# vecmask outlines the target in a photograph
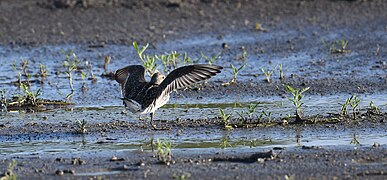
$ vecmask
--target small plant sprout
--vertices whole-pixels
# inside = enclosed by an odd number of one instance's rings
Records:
[[[0,180],[16,180],[17,178],[16,174],[13,172],[15,167],[17,166],[17,164],[16,160],[12,160],[12,161],[8,166],[6,172],[5,171],[2,177],[0,177]]]
[[[148,48],[149,44],[147,44],[139,49],[138,45],[136,41],[133,42],[133,47],[134,47],[147,72],[150,76],[156,72],[156,57],[154,56],[149,56],[144,54],[145,50]]]
[[[271,119],[272,112],[267,112],[263,110],[260,116],[260,118],[261,120],[264,115],[268,120],[268,123],[271,123],[272,117]]]
[[[77,66],[80,62],[80,61],[76,55],[73,51],[74,50],[70,50],[69,52],[62,51],[62,53],[66,55],[66,59],[63,63],[63,66],[68,69],[66,69],[65,73],[68,77],[69,81],[69,84],[71,91],[66,97],[66,99],[68,99],[72,96],[74,91],[73,82],[73,73],[76,69],[77,71]]]
[[[180,54],[175,51],[173,51],[169,54],[167,54],[168,58],[168,62],[173,66],[171,67],[175,69],[176,67],[177,69],[177,64],[178,64],[180,60],[179,61]]]
[[[33,106],[37,106],[37,104],[36,103],[38,98],[41,94],[41,90],[39,89],[35,92],[29,90],[28,86],[26,84],[22,83],[21,86],[23,90],[25,95],[18,98],[18,101],[19,105],[29,104],[29,105]]]
[[[26,78],[26,85],[29,86],[30,86],[30,82],[31,74],[28,73],[27,70],[28,65],[29,61],[25,59],[22,59],[21,66],[21,68],[23,72],[23,74]]]
[[[108,69],[108,65],[110,64],[111,60],[111,56],[106,56],[104,59],[104,70],[107,71]]]
[[[67,99],[72,96],[73,92],[74,92],[73,81],[73,71],[77,69],[76,65],[72,64],[74,65],[69,65],[68,64],[63,66],[67,66],[68,65],[68,66],[68,68],[66,72],[65,72],[69,79],[69,84],[71,91],[71,93],[67,95],[66,99]]]
[[[166,140],[161,141],[160,139],[157,139],[157,157],[158,161],[159,161],[168,165],[172,162],[172,153],[171,151],[172,147],[172,143],[171,143]]]
[[[236,115],[237,113],[240,118],[238,121],[238,125],[242,125],[247,122],[247,117],[244,115],[247,114],[245,111],[238,112],[237,110]]]
[[[373,101],[370,101],[369,107],[367,112],[374,114],[380,114],[380,111],[378,107],[373,104]]]
[[[245,47],[243,46],[241,47],[242,53],[242,54],[238,59],[246,61],[244,60],[248,60],[247,59],[248,54]]]
[[[184,65],[189,64],[193,64],[193,60],[187,55],[187,53],[186,51],[183,55],[183,63]]]
[[[266,78],[266,81],[269,83],[271,83],[271,76],[273,72],[274,71],[265,71],[264,68],[261,68],[261,70],[264,74]]]
[[[242,125],[242,124],[247,122],[248,119],[252,119],[253,118],[253,114],[256,113],[256,109],[258,105],[259,104],[250,104],[247,109],[247,111],[236,112],[240,118],[239,124]]]
[[[89,71],[91,78],[88,79],[91,79],[93,84],[97,82],[97,79],[93,72],[92,66],[93,67],[91,63],[86,62],[87,66],[89,67]]]
[[[87,130],[86,128],[88,123],[87,122],[85,119],[81,119],[83,120],[78,120],[77,122],[78,132],[82,134],[86,134]]]
[[[343,40],[345,39],[337,40],[335,39],[334,41],[328,44],[324,39],[322,39],[322,43],[329,49],[329,53],[333,54],[344,53],[349,53],[352,51],[347,49],[347,48],[349,41]]]
[[[350,144],[359,145],[360,143],[357,137],[356,132],[355,134],[354,132],[353,137],[350,143]]]
[[[280,64],[276,66],[276,70],[278,66],[279,74],[279,78],[281,81],[285,79],[283,68],[283,64]]]
[[[0,106],[0,110],[3,111],[7,112],[7,100],[5,96],[5,92],[4,88],[1,92],[1,100],[0,104],[1,102]]]
[[[27,74],[27,68],[29,61],[25,59],[22,58],[21,61],[22,61],[21,64],[21,68],[24,74]]]
[[[232,69],[233,77],[229,83],[231,84],[232,83],[236,83],[237,81],[237,76],[240,71],[248,64],[246,63],[245,63],[242,65],[238,68],[237,68],[232,64],[230,64],[230,66]]]
[[[40,70],[39,68],[40,76],[43,77],[47,77],[47,75],[48,73],[46,68],[44,64],[40,64]]]
[[[359,110],[358,111],[359,102],[360,104],[360,99],[356,98],[358,97],[354,95],[352,97],[351,95],[350,106],[352,107],[353,115],[353,119],[356,119],[356,116]]]
[[[349,105],[351,100],[353,97],[352,95],[350,98],[346,99],[346,100],[342,105],[341,103],[340,113],[343,117],[344,116],[347,114],[347,109]]]
[[[359,104],[360,100],[361,99],[359,99],[354,95],[350,96],[352,97],[346,99],[346,100],[342,105],[341,103],[340,114],[343,116],[347,115],[347,112],[348,106],[352,106],[351,107],[353,111],[353,118],[356,119],[356,115],[358,112],[358,108],[357,108]]]
[[[133,47],[134,47],[138,55],[142,61],[144,61],[143,57],[144,58],[143,54],[147,48],[148,48],[149,44],[147,44],[140,49],[139,49],[138,45],[136,41],[133,42]]]
[[[18,77],[18,85],[20,89],[21,86],[21,78],[22,74],[21,74],[20,70],[18,70],[16,63],[13,63],[12,65],[12,69],[17,72],[18,76],[17,79]]]
[[[81,71],[82,85],[82,92],[85,92],[87,89],[85,84],[85,80],[88,74],[89,73],[85,73],[84,71]]]
[[[201,55],[200,59],[203,59],[207,61],[208,63],[208,64],[212,65],[212,63],[213,63],[221,57],[220,54],[221,56],[221,52],[217,54],[215,54],[210,57],[205,56],[201,51]]]
[[[299,89],[295,89],[288,85],[286,87],[286,91],[290,92],[292,94],[293,98],[288,98],[293,104],[295,106],[296,110],[295,114],[296,116],[296,121],[303,121],[302,118],[302,110],[301,108],[304,103],[301,102],[301,101],[303,97],[303,93],[304,93],[310,89],[310,87],[305,88],[301,90]]]
[[[229,125],[229,119],[231,115],[232,114],[229,114],[225,113],[223,109],[220,109],[220,113],[221,119],[225,129],[228,130],[234,129],[232,128],[233,127]]]
[[[172,177],[172,179],[182,180],[186,180],[190,178],[191,176],[191,174],[189,173],[185,173],[181,175],[176,175],[175,173]]]
[[[154,74],[157,70],[156,69],[156,58],[153,56],[146,56],[146,61],[143,62],[143,66],[148,70],[149,75],[150,75]]]
[[[248,107],[248,114],[249,118],[252,118],[252,116],[256,111],[256,107],[257,109],[258,104],[250,104]]]
[[[40,81],[43,83],[45,78],[47,77],[48,73],[45,65],[44,64],[40,64],[39,74],[42,80]]]
[[[220,148],[223,149],[227,148],[228,147],[232,147],[232,146],[229,141],[229,137],[227,136],[223,136],[220,141]]]
[[[168,72],[168,69],[175,69],[180,60],[179,61],[180,54],[175,51],[173,51],[169,54],[165,54],[157,56],[156,54],[155,58],[161,61],[164,67],[164,72]]]
[[[168,68],[170,68],[168,56],[163,54],[164,55],[162,55],[157,56],[156,54],[156,58],[161,61],[164,68],[164,72],[168,72]]]

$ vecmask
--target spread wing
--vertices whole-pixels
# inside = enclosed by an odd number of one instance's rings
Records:
[[[208,79],[213,76],[220,72],[223,67],[214,65],[204,64],[197,64],[195,65],[191,65],[178,68],[171,72],[162,82],[159,86],[158,88],[158,92],[157,94],[162,96],[166,95],[175,90],[190,86],[191,85],[200,81]]]
[[[124,84],[126,81],[129,75],[136,73],[136,76],[138,76],[138,81],[143,82],[145,82],[145,69],[143,66],[139,65],[131,65],[123,68],[119,69],[115,72],[115,80],[120,84]]]
[[[121,91],[123,96],[125,97],[125,89],[126,85],[125,85],[128,80],[129,76],[132,78],[129,78],[133,81],[142,82],[146,82],[145,77],[145,69],[143,66],[139,65],[130,65],[123,68],[119,69],[115,72],[115,79],[121,86]]]

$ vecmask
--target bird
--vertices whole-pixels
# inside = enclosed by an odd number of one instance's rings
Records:
[[[131,112],[135,114],[150,114],[150,124],[154,130],[161,130],[155,126],[153,120],[155,111],[159,108],[166,104],[169,100],[171,93],[180,89],[185,88],[196,83],[210,78],[221,72],[223,67],[215,65],[203,64],[195,64],[193,65],[189,65],[177,68],[171,72],[166,76],[157,71],[151,76],[151,80],[149,82],[145,80],[146,69],[141,65],[130,65],[117,70],[114,75],[115,80],[120,84],[122,97],[121,99],[126,108]]]

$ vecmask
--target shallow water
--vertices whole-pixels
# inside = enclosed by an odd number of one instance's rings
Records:
[[[269,149],[275,147],[284,147],[316,146],[323,147],[327,146],[350,147],[360,146],[352,143],[355,135],[361,146],[370,146],[377,142],[383,146],[387,143],[386,125],[381,125],[384,127],[351,129],[341,128],[337,129],[329,128],[312,128],[302,127],[290,129],[286,128],[271,128],[262,132],[251,129],[236,129],[232,131],[228,131],[216,130],[202,134],[198,132],[182,132],[180,136],[175,136],[175,133],[159,133],[153,132],[145,136],[136,136],[129,132],[124,132],[108,133],[103,136],[96,134],[88,134],[84,135],[74,134],[67,134],[57,135],[53,133],[49,138],[44,138],[39,140],[25,141],[5,141],[1,137],[0,146],[1,156],[6,157],[24,156],[29,157],[37,157],[45,155],[62,155],[66,154],[79,155],[84,155],[93,152],[110,152],[108,151],[121,152],[142,150],[152,150],[151,142],[155,143],[157,139],[169,141],[173,144],[173,151],[195,150],[206,151],[228,149],[226,150],[249,149]]]
[[[352,128],[348,130],[342,129],[337,130],[322,128],[322,130],[310,128],[300,128],[299,133],[295,129],[271,128],[263,132],[251,129],[235,129],[231,131],[224,131],[218,128],[212,131],[196,132],[183,132],[176,136],[177,132],[167,133],[145,132],[141,135],[128,132],[114,132],[103,135],[93,133],[84,135],[69,133],[58,133],[18,134],[11,136],[0,135],[0,149],[1,155],[10,156],[22,156],[63,153],[65,152],[78,153],[97,150],[102,151],[112,150],[117,151],[129,151],[139,149],[141,145],[143,149],[150,149],[149,145],[152,139],[166,139],[174,143],[174,149],[219,149],[226,148],[238,149],[251,148],[292,147],[303,145],[310,146],[328,146],[349,145],[355,133],[362,145],[371,145],[375,142],[384,145],[387,141],[386,126],[381,123],[381,127],[356,129]],[[239,117],[235,112],[247,111],[247,107],[252,104],[257,104],[257,116],[261,111],[272,112],[272,118],[282,117],[293,112],[292,104],[286,98],[276,97],[269,98],[259,98],[249,102],[225,102],[222,98],[218,103],[200,104],[188,103],[184,104],[168,104],[157,111],[155,119],[173,121],[177,119],[197,119],[218,117],[220,108],[224,109],[226,113],[230,113],[235,117]],[[128,121],[138,121],[138,116],[130,114],[117,116],[124,109],[121,105],[113,106],[77,106],[34,113],[10,112],[0,118],[0,124],[11,124],[11,126],[22,126],[31,122],[44,123],[48,125],[64,121],[74,122],[78,119],[86,118],[89,123],[96,123],[111,122],[113,118]],[[306,115],[326,115],[333,112],[339,113],[340,105],[348,97],[345,95],[334,95],[330,96],[306,96],[304,110]],[[385,111],[387,102],[385,94],[369,94],[358,96],[361,100],[359,108],[365,111],[371,100],[379,107],[381,111]],[[56,116],[42,121],[43,116],[47,117]],[[300,141],[297,141],[297,136],[300,136]],[[95,114],[89,118],[89,114]]]
[[[108,45],[102,48],[91,48],[85,45],[48,45],[37,47],[26,48],[18,47],[0,47],[0,90],[4,89],[8,98],[23,92],[13,83],[17,82],[21,59],[29,60],[27,71],[32,75],[32,90],[43,89],[42,98],[53,100],[63,100],[70,91],[63,63],[65,56],[61,51],[68,51],[73,49],[81,61],[79,68],[84,72],[89,72],[85,82],[88,89],[85,93],[81,93],[82,79],[79,71],[74,73],[74,87],[76,92],[71,100],[75,105],[51,109],[41,112],[29,113],[14,111],[0,116],[0,124],[18,127],[34,122],[50,125],[65,122],[75,123],[78,119],[87,119],[91,124],[106,123],[119,120],[138,121],[138,115],[122,115],[123,108],[117,83],[101,74],[111,72],[128,64],[141,64],[132,46]],[[323,146],[355,146],[351,143],[355,135],[362,146],[369,146],[376,142],[385,146],[387,141],[386,125],[381,123],[381,127],[356,129],[308,128],[269,128],[262,131],[251,129],[236,129],[229,131],[217,129],[189,132],[155,132],[146,130],[134,133],[129,131],[108,132],[104,134],[90,133],[83,136],[69,132],[20,133],[13,136],[0,135],[0,157],[29,156],[34,157],[46,155],[69,154],[87,154],[91,152],[122,152],[142,149],[149,150],[152,139],[165,139],[173,143],[173,150],[182,151],[195,149],[201,151],[220,151],[224,149],[244,150],[249,149],[266,149],[276,147]],[[227,34],[221,37],[206,36],[177,40],[156,45],[145,52],[150,54],[170,52],[175,50],[181,53],[186,52],[197,63],[207,63],[205,59],[200,57],[201,53],[210,56],[219,54],[220,58],[213,63],[225,66],[223,72],[209,81],[226,82],[232,77],[230,64],[240,65],[246,62],[248,63],[238,77],[238,81],[245,82],[262,83],[265,79],[260,69],[273,70],[272,81],[278,81],[278,72],[277,65],[282,64],[286,75],[294,74],[301,77],[313,80],[328,77],[332,78],[347,77],[366,78],[377,78],[384,74],[386,70],[382,68],[374,68],[386,54],[376,57],[354,51],[350,53],[338,56],[329,55],[320,44],[321,39],[315,39],[318,45],[300,51],[278,52],[272,53],[266,49],[269,53],[258,53],[265,43],[300,35],[292,30],[272,33],[257,33],[247,32],[239,34]],[[222,97],[207,97],[200,99],[176,95],[169,103],[156,112],[155,120],[197,119],[218,117],[220,108],[238,118],[237,112],[246,111],[249,105],[257,104],[257,116],[263,111],[272,113],[271,118],[285,117],[294,113],[293,105],[286,97],[276,96],[265,97],[249,93]],[[332,95],[308,95],[303,99],[305,116],[326,115],[330,113],[339,113],[341,105],[352,93],[340,93]],[[357,95],[361,100],[359,107],[363,113],[371,101],[383,111],[387,109],[387,91]],[[48,76],[44,83],[39,82],[40,78],[33,76],[38,73],[41,62],[47,67]],[[103,69],[104,58],[109,55],[113,58],[106,71]],[[246,48],[248,55],[246,61],[238,60],[242,53],[241,46]],[[338,32],[324,35],[324,38],[332,40],[339,37]],[[98,83],[92,83],[90,79],[90,63]],[[222,43],[226,43],[233,49],[227,50],[222,48]],[[91,174],[77,174],[81,176],[86,176]],[[44,116],[48,120],[42,120]]]

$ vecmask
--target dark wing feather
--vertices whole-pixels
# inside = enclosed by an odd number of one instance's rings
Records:
[[[130,65],[123,68],[119,69],[115,72],[115,80],[120,84],[121,88],[121,92],[124,97],[126,97],[127,92],[128,93],[126,89],[126,84],[128,80],[128,79],[130,75],[130,81],[142,82],[146,82],[145,77],[145,69],[143,66],[139,65]]]
[[[162,96],[167,94],[171,92],[191,85],[200,81],[208,79],[216,74],[221,72],[222,67],[220,66],[211,65],[207,64],[198,64],[196,65],[191,65],[178,68],[171,72],[162,82],[159,86],[158,88],[158,92],[157,94]]]
[[[138,77],[138,81],[143,82],[145,82],[145,69],[143,66],[139,65],[132,65],[119,69],[115,72],[115,80],[120,84],[124,84],[126,81],[129,75],[135,72]]]
[[[120,84],[124,84],[129,74],[129,69],[128,67],[124,67],[126,68],[118,69],[115,73],[115,80]]]

